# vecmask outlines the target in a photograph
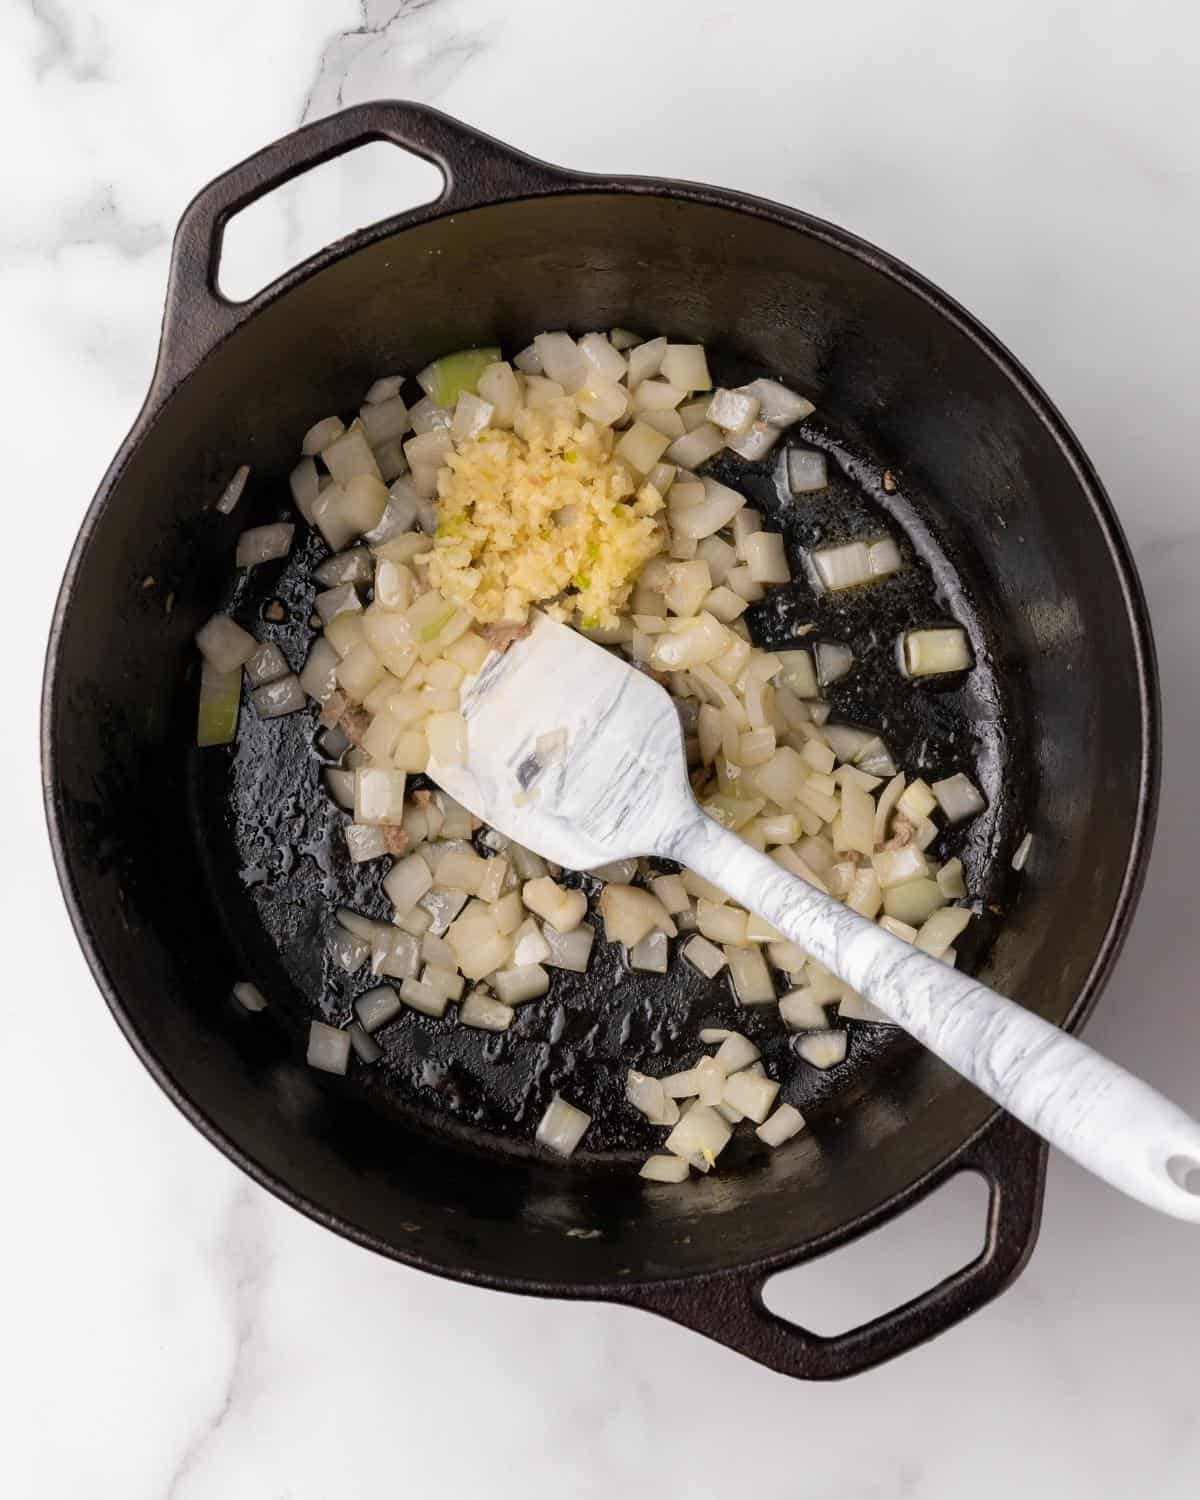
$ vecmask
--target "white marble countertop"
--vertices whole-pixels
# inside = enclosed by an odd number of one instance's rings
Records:
[[[9,541],[4,658],[18,709],[0,743],[6,813],[2,921],[8,1015],[0,1109],[7,1216],[0,1252],[0,1487],[15,1499],[307,1500],[432,1488],[453,1498],[755,1493],[848,1500],[1003,1500],[1015,1492],[1064,1500],[1191,1500],[1200,1452],[1193,1341],[1200,1333],[1195,1230],[1153,1216],[1054,1160],[1039,1249],[1014,1290],[938,1341],[848,1385],[809,1388],[774,1376],[685,1331],[629,1311],[517,1299],[442,1282],[374,1258],[312,1225],[248,1182],[184,1122],[141,1069],[104,1009],[69,930],[51,869],[36,784],[36,711],[43,642],[60,570],[91,491],[138,408],[152,367],[171,229],[195,188],[266,141],[341,104],[387,95],[425,99],[535,154],[578,166],[718,181],[808,208],[892,249],[966,303],[1008,343],[1061,404],[1106,479],[1138,558],[1157,629],[1166,707],[1165,812],[1139,918],[1089,1037],[1199,1111],[1194,765],[1200,746],[1200,524],[1195,513],[1195,247],[1200,226],[1200,138],[1193,96],[1197,19],[1180,5],[1019,0],[1010,6],[721,4],[718,0],[563,6],[544,0],[302,0],[131,7],[116,0],[16,0],[0,13],[0,120],[6,132],[0,274]],[[915,1291],[930,1244],[961,1251],[981,1225],[939,1204],[921,1226],[799,1273],[788,1298]],[[298,215],[272,240],[281,256],[330,227]],[[399,206],[390,180],[376,207]]]

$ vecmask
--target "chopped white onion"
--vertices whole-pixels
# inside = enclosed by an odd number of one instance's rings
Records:
[[[336,689],[336,670],[339,660],[338,652],[325,637],[319,637],[313,642],[307,661],[299,676],[300,683],[306,694],[322,703],[326,702]]]
[[[549,992],[550,978],[545,969],[539,963],[531,963],[522,966],[499,970],[494,973],[492,983],[500,1000],[511,1007],[539,998]]]
[[[823,1004],[817,999],[814,991],[808,987],[791,991],[779,1001],[779,1010],[781,1018],[790,1029],[800,1031],[821,1030],[827,1028],[828,1023]]]
[[[850,648],[842,643],[826,643],[822,642],[817,644],[815,653],[818,679],[822,686],[827,686],[842,679],[852,670],[855,658]]]
[[[729,966],[735,993],[740,1005],[749,1006],[773,1003],[776,998],[774,986],[766,963],[758,948],[738,948],[726,945],[723,950]]]
[[[933,912],[918,930],[915,946],[935,957],[942,957],[970,923],[971,912],[964,908],[945,906]]]
[[[367,404],[374,404],[389,400],[398,395],[403,386],[405,377],[398,375],[377,378],[368,389],[364,399]]]
[[[884,537],[868,543],[870,572],[874,578],[885,577],[900,570],[902,566],[902,558],[898,545],[892,537]]]
[[[667,1094],[662,1080],[630,1069],[627,1075],[626,1086],[626,1097],[629,1103],[647,1118],[651,1124],[669,1127],[677,1123],[680,1117],[679,1107],[674,1098]]]
[[[258,644],[254,637],[240,627],[228,615],[216,614],[195,634],[196,643],[205,659],[217,673],[223,674],[239,670],[256,651]]]
[[[957,773],[949,777],[933,783],[931,791],[947,820],[952,824],[959,823],[975,816],[986,808],[986,802],[971,780],[964,773]]]
[[[244,668],[249,686],[255,688],[274,682],[288,675],[290,670],[285,657],[277,645],[267,642],[259,643],[254,652],[246,662]]]
[[[1024,868],[1033,844],[1033,836],[1031,832],[1027,832],[1020,842],[1011,860],[1011,868],[1018,872]]]
[[[445,1013],[448,997],[442,989],[407,976],[401,983],[399,990],[399,997],[408,1007],[435,1019],[441,1018]]]
[[[395,989],[389,985],[382,985],[368,991],[356,998],[353,1007],[356,1015],[365,1032],[369,1034],[383,1026],[399,1015],[402,1008]]]
[[[591,1116],[565,1100],[556,1092],[541,1119],[536,1130],[536,1141],[554,1152],[565,1157],[571,1156],[579,1144],[591,1123]]]
[[[314,507],[320,492],[320,484],[318,472],[312,457],[304,457],[290,473],[289,481],[294,503],[304,518],[310,525],[314,523]]]
[[[403,820],[406,779],[404,772],[378,767],[359,767],[356,772],[354,815],[356,823],[399,826]]]
[[[260,564],[287,556],[291,547],[296,527],[289,523],[278,523],[249,529],[241,533],[237,545],[235,559],[236,566],[248,569]]]
[[[681,1183],[689,1177],[689,1162],[680,1156],[657,1154],[649,1156],[639,1170],[639,1176],[645,1180],[666,1183]]]
[[[533,917],[528,917],[517,929],[513,935],[513,964],[518,967],[541,963],[550,955],[550,947]]]
[[[511,1026],[516,1014],[512,1007],[497,1000],[480,989],[470,991],[460,1010],[459,1019],[463,1024],[474,1028],[496,1032],[505,1031]]]
[[[550,951],[543,961],[548,966],[579,973],[586,971],[596,932],[590,923],[582,922],[568,933],[560,933],[550,924],[542,930]]]
[[[744,434],[727,436],[725,442],[727,448],[749,462],[759,462],[766,458],[782,435],[781,429],[762,419],[754,422]]]
[[[347,1033],[321,1022],[313,1021],[310,1025],[306,1061],[311,1068],[344,1076],[347,1070],[351,1043]]]
[[[884,889],[884,909],[887,915],[915,927],[919,928],[933,912],[945,904],[945,898],[935,881],[926,877],[920,877]]]
[[[340,969],[348,973],[354,973],[368,960],[372,949],[368,942],[346,931],[338,931],[331,940],[330,947],[331,956]]]
[[[655,931],[650,933],[629,950],[629,962],[632,969],[644,972],[663,974],[667,973],[669,958],[669,944],[666,934],[660,931]]]
[[[794,1045],[797,1054],[816,1068],[824,1070],[839,1064],[845,1059],[848,1043],[848,1034],[840,1029],[821,1032],[812,1032],[805,1035]]]
[[[284,677],[261,686],[251,693],[251,700],[260,717],[267,719],[279,717],[302,710],[307,707],[307,698],[299,677],[290,673]]]
[[[252,982],[240,981],[233,985],[232,993],[242,1007],[249,1012],[260,1012],[267,1008],[267,1002],[261,991]]]
[[[375,449],[393,443],[411,430],[411,421],[405,402],[397,394],[373,402],[369,400],[360,410],[359,415],[368,443]]]
[[[427,863],[419,854],[413,854],[398,862],[384,878],[383,889],[399,917],[410,911],[433,885],[433,876]]]
[[[300,448],[304,455],[310,457],[318,454],[346,431],[345,424],[335,415],[320,420],[312,425],[305,434]]]
[[[684,1114],[665,1141],[667,1151],[686,1159],[699,1158],[711,1165],[730,1140],[732,1133],[731,1126],[711,1107],[697,1103]]]
[[[811,555],[811,560],[818,584],[827,591],[836,591],[861,585],[870,581],[872,577],[868,545],[863,542],[851,542],[839,546],[816,550]]]
[[[714,424],[706,421],[675,440],[666,451],[667,461],[683,469],[695,470],[726,446],[726,434]]]
[[[244,490],[251,471],[249,465],[243,465],[238,468],[215,504],[215,509],[222,514],[230,514],[236,507]]]
[[[793,495],[811,493],[826,488],[828,484],[827,461],[825,453],[817,451],[790,447],[786,454],[786,469],[788,488]]]
[[[763,420],[781,428],[789,426],[811,414],[816,409],[812,402],[795,393],[779,382],[763,377],[737,389],[756,398],[760,404],[759,416]]]
[[[804,1116],[792,1105],[785,1103],[779,1106],[770,1117],[757,1127],[755,1133],[764,1143],[774,1149],[801,1132],[805,1127],[806,1122]]]
[[[910,677],[946,674],[965,670],[971,667],[971,656],[965,633],[960,627],[941,627],[909,632],[902,637],[900,658],[903,668]]]
[[[722,1100],[756,1123],[761,1123],[767,1118],[778,1094],[780,1085],[771,1079],[759,1076],[748,1071],[734,1072],[724,1080]]]
[[[759,1049],[746,1037],[738,1033],[731,1032],[725,1035],[715,1056],[715,1062],[727,1074],[734,1073],[748,1067],[760,1058]],[[705,1039],[702,1032],[701,1039]]]
[[[357,546],[327,558],[314,570],[313,577],[327,590],[335,590],[342,585],[370,585],[375,578],[375,563],[369,548],[365,546]]]
[[[351,1022],[345,1029],[353,1051],[364,1064],[373,1064],[383,1056],[383,1050],[373,1038],[369,1036],[358,1022]]]

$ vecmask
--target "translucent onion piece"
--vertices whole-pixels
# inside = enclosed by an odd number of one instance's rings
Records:
[[[1011,868],[1018,872],[1024,868],[1033,844],[1033,833],[1027,832],[1023,837],[1012,858]]]
[[[267,719],[279,717],[299,711],[307,707],[307,698],[299,677],[293,673],[262,686],[251,692],[251,700],[260,717]]]
[[[411,911],[433,885],[433,876],[426,861],[419,855],[413,854],[398,862],[383,879],[383,890],[399,916]]]
[[[516,1014],[515,1009],[476,988],[469,993],[459,1012],[460,1023],[474,1028],[496,1032],[505,1031],[511,1026]]]
[[[790,1029],[798,1031],[822,1030],[828,1027],[828,1021],[823,1005],[816,997],[816,993],[807,987],[791,991],[779,1001],[779,1010],[781,1018]]]
[[[550,992],[550,977],[539,963],[526,963],[515,969],[499,969],[492,976],[492,987],[505,1005],[524,1005],[529,1001],[535,1001]]]
[[[760,1056],[759,1049],[747,1038],[737,1033],[730,1033],[723,1039],[715,1057],[716,1064],[727,1074],[735,1073],[759,1060]]]
[[[758,399],[760,407],[759,416],[763,420],[781,428],[789,426],[811,414],[815,409],[813,403],[793,392],[779,382],[763,377],[737,389]]]
[[[536,1130],[536,1139],[539,1144],[564,1157],[571,1157],[591,1123],[591,1116],[570,1103],[555,1093]]]
[[[946,674],[969,669],[973,662],[964,631],[957,626],[907,632],[902,638],[901,660],[905,671],[911,677]]]
[[[806,1122],[801,1112],[791,1105],[786,1103],[779,1106],[770,1117],[756,1128],[756,1135],[768,1146],[776,1148],[802,1131],[805,1127]]]
[[[240,627],[228,615],[218,614],[211,617],[195,636],[196,643],[205,659],[217,673],[228,673],[241,668],[254,653],[258,645],[254,637]]]
[[[844,1031],[809,1032],[794,1044],[797,1055],[818,1069],[824,1070],[839,1064],[845,1059],[848,1043],[848,1034]]]
[[[301,446],[301,451],[306,456],[316,455],[345,432],[345,424],[335,415],[320,420],[312,425],[305,434]]]
[[[770,1112],[778,1094],[780,1085],[771,1079],[758,1076],[747,1071],[732,1073],[724,1081],[722,1099],[745,1116],[758,1123],[762,1123]]]
[[[688,1161],[679,1156],[657,1154],[648,1157],[639,1170],[639,1176],[649,1181],[668,1183],[680,1183],[688,1178],[690,1169]]]
[[[310,1025],[306,1059],[309,1066],[315,1069],[343,1076],[347,1070],[351,1043],[347,1033],[318,1021],[313,1021]]]
[[[568,933],[560,933],[550,924],[542,930],[550,951],[543,961],[548,966],[579,973],[586,972],[596,932],[590,923],[582,922]]]
[[[313,642],[306,664],[299,675],[300,684],[308,696],[322,703],[328,700],[336,689],[336,670],[339,660],[338,653],[328,640],[320,637]]]
[[[331,956],[336,964],[346,973],[354,973],[367,961],[371,952],[370,943],[346,931],[337,931],[331,940],[330,947]]]
[[[793,495],[812,493],[826,488],[828,484],[827,461],[825,454],[818,451],[796,448],[789,448],[786,455],[786,468],[788,488]]]
[[[238,468],[215,504],[215,509],[222,514],[230,514],[236,507],[243,493],[251,471],[249,465],[243,465]]]
[[[675,440],[666,451],[667,460],[681,468],[695,470],[726,446],[726,434],[714,424],[706,421]]]
[[[732,1134],[731,1126],[712,1107],[697,1104],[685,1113],[664,1142],[668,1151],[689,1160],[697,1157],[711,1164],[728,1143]]]
[[[663,974],[667,973],[669,960],[669,943],[665,932],[655,931],[650,933],[637,944],[629,950],[629,962],[632,969],[644,972]]]
[[[918,878],[884,888],[884,909],[887,915],[915,927],[919,928],[934,911],[945,904],[945,898],[934,880],[927,878]]]
[[[362,1062],[369,1065],[378,1062],[383,1055],[383,1050],[357,1021],[350,1023],[345,1029],[353,1050]]]
[[[932,913],[918,930],[915,946],[937,957],[942,957],[970,923],[971,913],[967,909],[955,907],[943,907]]]
[[[631,1070],[627,1073],[626,1094],[627,1101],[653,1124],[668,1127],[677,1123],[680,1117],[679,1105],[666,1092],[662,1080]]]
[[[248,569],[260,564],[287,556],[292,544],[295,528],[291,523],[278,523],[249,529],[241,533],[237,545],[235,559],[236,566]]]
[[[757,947],[738,948],[726,945],[723,950],[729,967],[737,1000],[744,1006],[760,1005],[774,1003],[776,996],[774,986],[766,963]]]
[[[353,1008],[360,1024],[368,1034],[380,1028],[400,1014],[402,1007],[396,991],[391,985],[383,985],[368,991],[356,998]]]
[[[818,678],[822,686],[827,686],[845,677],[851,670],[854,664],[854,657],[850,648],[843,644],[819,643],[816,648],[816,661]]]
[[[399,989],[399,995],[404,1004],[420,1013],[436,1019],[444,1015],[448,1001],[445,993],[441,989],[407,976],[402,982]]]
[[[676,936],[677,928],[659,900],[649,892],[630,885],[611,883],[605,887],[600,899],[600,911],[605,924],[605,936],[608,941],[622,943],[629,948],[635,947],[651,931],[657,928],[670,936]],[[526,894],[526,905],[530,904]]]
[[[870,554],[865,542],[852,542],[840,546],[816,550],[811,555],[811,561],[818,581],[821,587],[830,592],[858,586],[871,581]]]
[[[361,863],[385,856],[388,852],[385,832],[381,827],[350,824],[343,830],[351,863]]]
[[[405,377],[398,375],[379,377],[368,389],[364,398],[366,403],[373,404],[388,400],[396,396],[403,387]]]
[[[976,816],[985,809],[986,803],[980,792],[965,774],[958,773],[932,784],[931,793],[947,819],[952,825]]]
[[[781,428],[763,420],[757,420],[743,435],[729,435],[726,439],[725,446],[749,462],[760,462],[767,457],[782,435]]]
[[[232,991],[234,997],[244,1009],[250,1012],[260,1012],[267,1008],[267,1001],[258,988],[250,982],[241,981],[234,984]]]

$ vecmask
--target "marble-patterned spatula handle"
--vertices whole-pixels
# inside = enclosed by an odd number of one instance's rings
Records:
[[[695,809],[658,851],[678,860],[771,923],[999,1104],[1091,1172],[1136,1199],[1180,1219],[1200,1222],[1200,1124],[1143,1082],[1076,1039],[984,985],[905,943],[788,872]]]

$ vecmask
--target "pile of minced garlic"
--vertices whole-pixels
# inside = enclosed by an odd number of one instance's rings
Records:
[[[439,520],[428,572],[430,584],[481,623],[524,624],[530,606],[539,601],[550,615],[565,620],[577,610],[585,628],[615,626],[643,563],[667,548],[666,527],[656,518],[665,505],[662,496],[650,482],[638,484],[627,465],[613,458],[614,430],[579,418],[575,403],[551,399],[544,407],[515,411],[511,430],[488,428],[447,455],[438,483]]]

